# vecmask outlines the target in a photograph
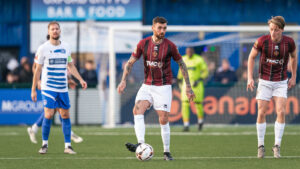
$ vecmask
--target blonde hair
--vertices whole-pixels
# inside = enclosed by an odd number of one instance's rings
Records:
[[[60,27],[60,26],[58,22],[57,21],[53,21],[48,24],[48,29],[49,29],[51,25],[56,25],[54,24],[58,25],[59,29]]]
[[[268,24],[270,25],[272,23],[276,25],[281,29],[284,29],[285,25],[285,21],[284,17],[280,16],[276,16],[272,17],[272,18],[268,20]]]

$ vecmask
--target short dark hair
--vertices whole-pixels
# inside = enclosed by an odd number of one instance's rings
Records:
[[[273,17],[272,15],[272,18],[268,20],[268,24],[270,25],[272,23],[276,25],[281,29],[284,29],[285,25],[285,21],[284,17],[280,16],[277,16]]]
[[[166,19],[163,17],[158,16],[154,18],[153,19],[152,21],[153,25],[157,23],[159,23],[163,24],[168,22],[167,19]]]

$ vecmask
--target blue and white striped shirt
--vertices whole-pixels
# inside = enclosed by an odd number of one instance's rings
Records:
[[[43,65],[42,72],[41,90],[48,90],[56,92],[67,92],[68,90],[67,75],[67,66],[69,62],[72,62],[71,53],[70,49],[68,44],[61,42],[61,44],[56,46],[52,45],[49,41],[47,41],[38,48],[35,58],[35,63]]]

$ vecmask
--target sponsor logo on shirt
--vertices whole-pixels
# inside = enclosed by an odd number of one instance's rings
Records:
[[[150,61],[146,61],[147,65],[147,66],[151,67],[155,67],[162,68],[163,65],[162,62]]]
[[[66,52],[66,50],[64,49],[58,49],[54,50],[54,53],[60,53],[65,54]]]
[[[272,64],[278,64],[283,65],[284,61],[283,59],[278,60],[280,59],[267,59],[266,62]]]
[[[51,58],[53,59],[49,59],[49,65],[64,64],[68,63],[67,62],[67,59],[65,58]]]

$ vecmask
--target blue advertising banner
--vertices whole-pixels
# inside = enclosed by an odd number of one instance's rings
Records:
[[[90,20],[113,21],[142,21],[142,0],[31,0],[31,21],[50,21],[54,20],[59,21],[79,21]]]
[[[0,89],[1,96],[0,99],[0,125],[7,125],[28,124],[33,124],[37,119],[43,111],[43,103],[41,97],[41,92],[37,91],[38,96],[37,97],[38,101],[36,102],[31,101],[31,90],[29,89]]]

